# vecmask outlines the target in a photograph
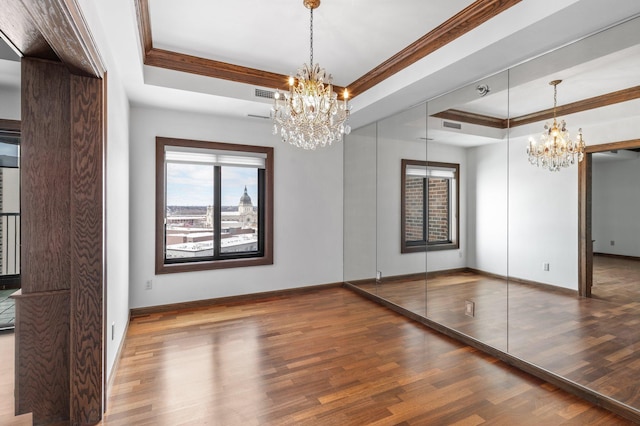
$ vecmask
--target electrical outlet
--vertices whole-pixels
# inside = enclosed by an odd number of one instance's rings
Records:
[[[152,290],[153,285],[152,280],[147,280],[146,282],[145,289],[148,290]]]
[[[472,301],[465,300],[465,315],[472,317],[476,316],[475,315],[475,303]]]
[[[544,262],[546,263],[543,263],[543,271],[549,271],[550,269],[550,264],[548,262]]]
[[[377,271],[376,274],[376,280],[379,281],[382,279],[382,275],[381,271]]]
[[[111,329],[111,340],[114,340],[115,330],[115,322],[112,322]]]
[[[615,245],[615,241],[613,240],[611,240],[610,243],[611,246],[614,246]]]

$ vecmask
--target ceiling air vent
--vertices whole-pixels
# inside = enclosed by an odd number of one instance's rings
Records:
[[[462,124],[448,121],[443,121],[442,124],[443,127],[448,128],[454,129],[461,130],[461,125]]]
[[[256,87],[255,92],[255,96],[257,97],[269,99],[273,99],[274,97],[275,92],[273,91],[261,89],[257,89]]]

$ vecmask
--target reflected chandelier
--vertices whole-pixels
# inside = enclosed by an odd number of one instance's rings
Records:
[[[332,76],[327,74],[325,70],[313,62],[313,10],[320,6],[320,0],[303,0],[304,6],[310,9],[310,60],[309,65],[305,64],[297,73],[297,80],[289,76],[289,91],[282,93],[278,90],[274,95],[274,104],[271,110],[271,116],[273,120],[273,135],[280,134],[283,141],[301,148],[314,150],[319,146],[323,147],[342,139],[343,134],[349,134],[351,129],[348,123],[350,108],[348,101],[348,92],[345,88],[343,101],[339,101],[336,94],[332,89]]]
[[[566,127],[566,123],[562,119],[559,124],[556,119],[557,93],[557,86],[563,80],[556,80],[549,82],[554,88],[553,124],[546,123],[538,144],[533,137],[529,137],[529,144],[527,150],[528,157],[530,164],[540,167],[546,168],[550,171],[558,171],[562,168],[566,168],[575,163],[576,156],[579,163],[583,160],[585,145],[582,135],[582,129],[579,129],[576,141],[572,141]]]

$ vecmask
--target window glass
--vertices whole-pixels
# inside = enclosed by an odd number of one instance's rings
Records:
[[[156,200],[156,273],[178,272],[269,264],[273,264],[272,213],[273,183],[272,156],[273,148],[165,138],[157,137],[156,142]]]

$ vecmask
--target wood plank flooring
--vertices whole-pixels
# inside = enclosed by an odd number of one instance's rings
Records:
[[[364,288],[396,304],[509,353],[630,406],[640,409],[640,262],[596,256],[594,260],[594,297],[590,299],[579,298],[565,292],[510,282],[508,286],[504,280],[479,275],[469,272],[429,279],[426,285],[424,280],[385,283],[375,286],[368,284]],[[464,300],[476,302],[474,318],[464,314]]]
[[[342,288],[331,288],[298,295],[271,298],[255,302],[163,313],[133,319],[129,327],[124,349],[109,400],[104,425],[450,425],[502,424],[509,425],[551,425],[570,424],[591,425],[630,424],[623,419],[570,395],[474,349],[443,336]]]

